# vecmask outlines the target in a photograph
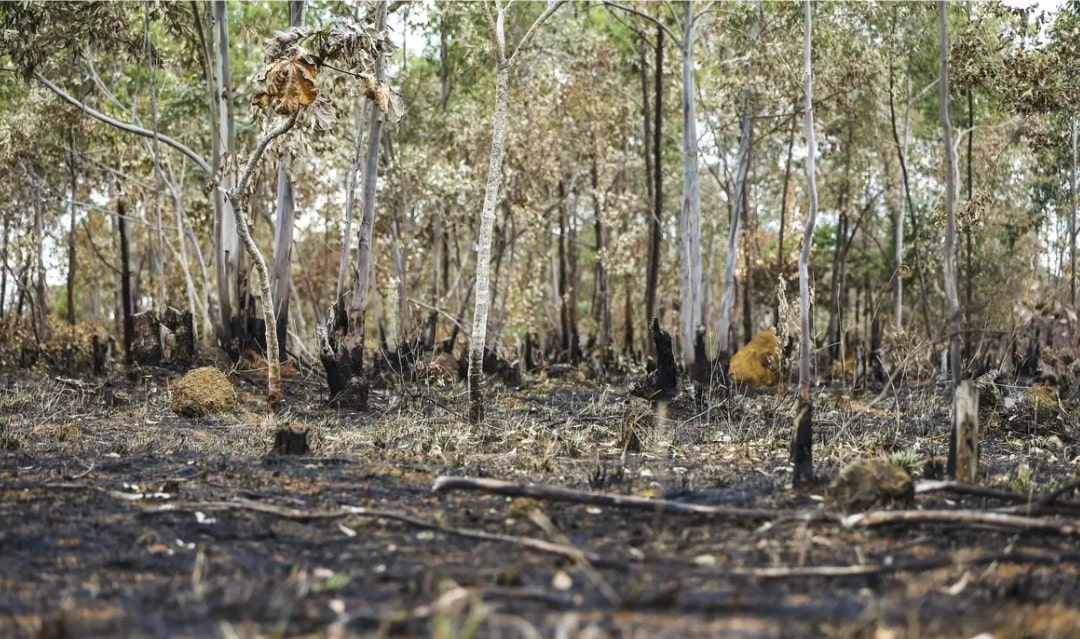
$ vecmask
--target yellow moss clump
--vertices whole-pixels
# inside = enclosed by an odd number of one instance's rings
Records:
[[[236,412],[238,406],[236,392],[229,380],[220,370],[210,367],[193,369],[187,373],[171,387],[171,408],[178,415],[184,417],[202,417],[216,414]]]
[[[913,481],[906,470],[884,459],[864,459],[852,463],[845,467],[826,489],[825,500],[826,511],[846,513],[860,512],[880,508],[906,508],[913,504],[915,495]]]
[[[767,329],[756,334],[750,342],[736,353],[732,358],[729,365],[729,377],[734,382],[753,387],[765,387],[775,385],[778,381],[781,358],[781,347],[777,337],[771,330]]]

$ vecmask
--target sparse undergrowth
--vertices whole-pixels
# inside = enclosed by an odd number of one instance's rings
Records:
[[[485,428],[469,429],[462,386],[373,393],[370,411],[361,414],[325,409],[317,376],[287,379],[288,411],[264,417],[258,374],[230,374],[242,408],[237,414],[183,419],[170,410],[167,372],[148,370],[134,382],[33,378],[11,371],[0,396],[0,518],[9,523],[0,534],[1,635],[35,637],[43,624],[66,624],[75,637],[162,636],[531,636],[568,628],[566,636],[898,637],[969,636],[992,630],[996,637],[1051,636],[1075,617],[1080,585],[1068,539],[947,526],[851,531],[826,522],[713,520],[550,503],[469,494],[435,495],[429,490],[437,474],[483,476],[660,499],[795,512],[820,512],[819,499],[791,492],[787,453],[794,406],[783,394],[765,392],[677,401],[659,415],[618,387],[543,382],[521,391],[491,388]],[[887,457],[919,475],[924,461],[946,451],[948,408],[943,395],[929,386],[873,408],[822,390],[815,424],[818,471],[827,480],[854,458]],[[1063,485],[1073,476],[1080,453],[1075,426],[1055,412],[986,413],[984,483],[1034,496]],[[383,519],[343,514],[342,505],[400,513],[430,524],[569,544],[607,559],[575,561]],[[751,571],[768,568],[879,566],[930,559],[944,562],[936,568],[864,576],[747,579]],[[266,458],[275,429],[283,423],[305,424],[313,431],[314,457]],[[1040,563],[964,564],[955,558],[1005,553],[1018,545],[1063,559],[1048,567]],[[919,509],[955,502],[956,496],[919,496]],[[1034,635],[1019,634],[1017,618],[1039,619]],[[87,589],[86,580],[100,572],[111,586]],[[986,499],[963,497],[961,503],[986,507]],[[64,594],[64,608],[42,604]],[[253,501],[262,511],[234,510]],[[303,512],[341,514],[305,518]]]

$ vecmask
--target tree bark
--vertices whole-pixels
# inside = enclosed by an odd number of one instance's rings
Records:
[[[909,122],[911,105],[910,86],[910,73],[907,78],[908,89],[905,104],[905,124],[903,141],[901,141],[896,122],[893,85],[893,77],[890,66],[890,83],[889,100],[891,129],[900,164],[902,181],[908,213],[911,221],[913,237],[912,246],[912,253],[915,259],[916,273],[920,283],[922,317],[927,338],[932,338],[933,334],[926,297],[927,293],[927,287],[919,247],[919,227],[911,192],[906,160],[909,134],[910,130]],[[902,223],[897,232],[903,234]]]
[[[375,215],[379,152],[381,144],[382,116],[377,109],[370,109],[370,118],[361,205],[361,219],[357,236],[357,277],[349,310],[348,333],[346,337],[346,349],[353,354],[354,375],[361,375],[366,315],[370,294],[371,266],[373,262],[371,245]],[[380,0],[376,16],[376,30],[385,28],[387,5],[386,0]],[[381,56],[376,59],[374,70],[376,79],[381,82],[384,76],[384,61]]]
[[[655,76],[653,89],[655,101],[653,113],[654,118],[652,151],[653,155],[652,169],[654,182],[651,221],[649,236],[649,253],[646,280],[646,315],[644,319],[646,324],[659,315],[656,305],[662,235],[663,199],[662,126],[663,66],[663,55],[664,33],[662,26],[658,23],[655,50]],[[645,332],[646,353],[655,354],[655,344]]]
[[[694,18],[692,3],[688,1],[683,3],[684,9],[683,55],[682,60],[683,76],[682,97],[683,131],[683,188],[680,212],[681,278],[680,297],[681,348],[685,370],[697,379],[697,365],[695,361],[694,338],[697,327],[701,325],[701,287],[702,281],[701,243],[700,186],[698,167],[698,150],[696,126],[696,98],[693,63]]]
[[[476,289],[473,322],[469,345],[468,383],[470,399],[470,423],[477,426],[484,418],[483,391],[483,358],[486,338],[487,318],[490,303],[489,270],[491,244],[498,191],[501,185],[501,168],[504,151],[504,140],[508,105],[509,63],[504,59],[497,62],[496,73],[495,104],[493,110],[491,146],[487,179],[483,204],[478,242]],[[504,49],[505,43],[502,27],[503,15],[500,10],[497,18],[499,22],[496,31],[497,48]]]
[[[1069,120],[1072,141],[1071,152],[1072,165],[1069,174],[1069,197],[1071,212],[1069,216],[1069,274],[1069,301],[1075,310],[1077,306],[1077,119],[1075,114]]]
[[[491,299],[490,284],[490,268],[491,246],[498,193],[501,186],[501,169],[503,157],[508,103],[509,74],[518,51],[530,41],[538,26],[560,6],[561,2],[551,3],[529,28],[511,55],[507,53],[505,34],[505,7],[495,3],[495,14],[492,16],[492,7],[485,2],[484,9],[495,49],[496,65],[495,101],[493,111],[489,164],[477,243],[476,281],[472,331],[470,335],[467,378],[470,401],[469,421],[473,426],[478,425],[484,418],[483,393],[483,359],[486,343],[487,322]]]
[[[951,378],[954,389],[959,383],[961,378],[959,309],[955,257],[956,230],[955,211],[956,189],[956,170],[955,151],[952,145],[952,134],[949,110],[949,71],[947,21],[945,0],[938,0],[939,36],[941,63],[940,92],[940,111],[945,153],[946,191],[945,205],[946,213],[944,274],[949,321],[949,345]]]
[[[133,357],[134,329],[133,317],[134,313],[131,284],[129,238],[124,204],[121,200],[117,205],[117,224],[120,248],[120,265],[122,318],[123,324],[123,340],[125,352],[125,362],[130,365]]]
[[[806,171],[809,206],[799,263],[800,309],[800,407],[796,421],[792,452],[794,467],[794,480],[797,485],[811,482],[813,478],[812,445],[812,414],[810,358],[811,329],[810,322],[809,278],[808,267],[813,235],[818,209],[818,199],[815,172],[816,142],[814,130],[811,43],[812,37],[811,0],[805,0],[804,59],[804,75],[805,119],[807,146]]]
[[[721,300],[718,333],[718,359],[724,368],[732,353],[731,340],[731,329],[732,315],[735,298],[735,269],[738,250],[738,240],[747,198],[745,192],[750,160],[752,128],[752,119],[750,111],[750,85],[752,78],[753,52],[747,55],[745,67],[745,81],[740,96],[740,116],[739,163],[736,179],[736,186],[729,217],[728,251]],[[750,42],[756,45],[763,9],[759,0],[750,34]],[[749,271],[745,276],[749,278]]]
[[[284,155],[278,160],[277,179],[277,196],[275,218],[275,231],[273,249],[273,278],[274,300],[276,304],[276,327],[267,326],[267,331],[276,330],[279,348],[277,354],[267,353],[268,359],[275,355],[281,362],[286,360],[290,304],[291,256],[294,223],[295,195],[290,175],[291,159]],[[290,0],[288,4],[289,27],[303,27],[304,0]]]
[[[238,284],[241,272],[240,236],[235,221],[235,212],[229,210],[230,205],[223,194],[232,188],[233,172],[223,165],[225,158],[235,159],[235,133],[233,111],[233,95],[229,57],[229,27],[227,2],[223,0],[213,0],[214,27],[213,32],[213,76],[214,86],[213,97],[216,107],[214,111],[218,118],[212,160],[215,156],[217,161],[213,165],[214,175],[219,176],[219,189],[215,189],[215,223],[214,227],[215,259],[222,342],[226,343],[233,338],[243,338],[243,335],[232,335],[231,326],[238,325],[232,321],[235,314],[242,312],[244,300],[239,299],[239,289]]]
[[[76,250],[76,216],[77,184],[76,161],[74,133],[72,129],[70,133],[69,165],[71,193],[69,233],[68,260],[67,293],[66,301],[67,307],[67,320],[70,325],[74,325],[76,321],[75,308],[75,276],[77,263]],[[4,293],[0,291],[0,301]],[[6,225],[5,227],[5,244],[6,242]],[[2,316],[2,310],[0,310],[0,316]]]

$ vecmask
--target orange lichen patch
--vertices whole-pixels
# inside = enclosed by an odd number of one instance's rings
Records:
[[[732,357],[729,367],[729,376],[733,382],[753,387],[766,387],[775,385],[778,380],[781,357],[781,350],[778,338],[771,330],[764,330],[755,335],[751,341],[743,347]]]

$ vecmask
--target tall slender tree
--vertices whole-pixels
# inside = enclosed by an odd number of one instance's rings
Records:
[[[470,336],[467,380],[470,400],[470,423],[477,426],[484,418],[483,391],[483,360],[486,343],[487,323],[490,304],[490,268],[492,239],[496,206],[502,178],[502,166],[509,94],[510,73],[519,53],[533,38],[538,27],[562,5],[561,1],[551,3],[532,24],[512,51],[508,52],[505,31],[507,5],[498,0],[484,1],[484,14],[490,31],[496,60],[495,81],[495,102],[493,106],[491,143],[477,248],[475,297],[472,330]]]
[[[800,407],[795,420],[795,431],[792,449],[794,468],[794,481],[796,485],[807,484],[813,480],[812,425],[813,406],[810,391],[811,384],[810,355],[811,338],[809,280],[809,262],[818,209],[818,198],[815,172],[816,142],[814,131],[812,57],[812,33],[811,0],[804,0],[805,13],[803,57],[804,67],[803,72],[807,153],[806,164],[807,188],[809,205],[799,262],[800,316]]]

